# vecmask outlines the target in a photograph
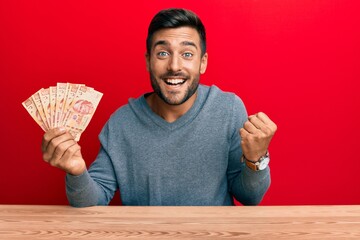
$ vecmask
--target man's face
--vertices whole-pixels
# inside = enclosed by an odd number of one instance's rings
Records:
[[[200,75],[205,72],[207,64],[207,52],[201,58],[201,52],[200,37],[198,33],[194,28],[188,27],[181,27],[177,28],[162,29],[154,33],[152,40],[150,55],[146,54],[147,68],[150,74],[151,83],[154,91],[165,103],[172,105],[180,105],[189,99],[196,91],[199,84]]]

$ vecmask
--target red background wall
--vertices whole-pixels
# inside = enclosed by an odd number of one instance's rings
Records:
[[[43,163],[40,148],[42,132],[20,103],[40,88],[54,85],[58,82],[86,83],[105,94],[90,124],[81,139],[82,153],[89,165],[96,157],[99,146],[97,135],[112,112],[127,101],[128,97],[136,97],[151,89],[144,59],[146,31],[152,17],[159,9],[171,7],[183,7],[191,9],[199,15],[207,28],[209,61],[208,70],[201,80],[205,84],[215,84],[224,90],[235,92],[243,99],[250,114],[260,111],[266,112],[278,125],[278,131],[270,147],[272,180],[271,188],[263,200],[262,205],[313,204],[360,204],[359,149],[360,121],[360,105],[359,88],[360,64],[359,3],[355,0],[280,0],[258,1],[253,0],[197,1],[130,1],[125,4],[120,1],[26,1],[10,0],[0,2],[0,29],[1,137],[0,204],[67,204],[64,187],[64,173]],[[111,204],[118,204],[120,200],[116,199]]]

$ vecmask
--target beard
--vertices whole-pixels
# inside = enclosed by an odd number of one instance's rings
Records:
[[[177,72],[177,73],[169,71],[167,73],[160,76],[159,80],[157,80],[157,79],[151,70],[150,69],[150,74],[151,84],[154,91],[164,102],[170,105],[180,105],[184,103],[197,91],[199,84],[200,74],[197,74],[193,79],[189,79],[191,78],[185,74],[181,72]],[[158,82],[159,81],[164,81],[161,79],[168,78],[170,77],[180,77],[186,79],[186,82],[192,80],[191,84],[188,86],[183,97],[179,97],[180,93],[177,91],[165,92],[165,90],[162,90]]]

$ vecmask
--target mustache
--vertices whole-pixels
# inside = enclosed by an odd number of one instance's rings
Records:
[[[186,74],[182,72],[177,72],[169,71],[164,74],[159,77],[163,79],[166,78],[173,78],[180,77],[186,79],[190,78],[186,75]]]

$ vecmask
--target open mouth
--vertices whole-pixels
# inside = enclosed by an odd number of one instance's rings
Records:
[[[186,79],[177,79],[173,78],[175,79],[164,79],[165,83],[168,85],[175,86],[180,85],[186,82]]]

